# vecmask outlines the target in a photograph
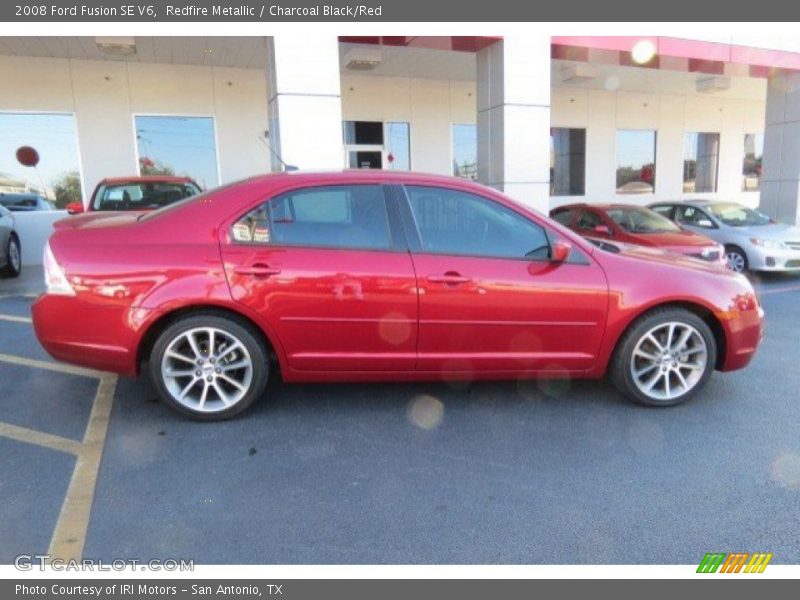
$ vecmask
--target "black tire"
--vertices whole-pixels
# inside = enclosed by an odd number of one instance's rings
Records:
[[[628,398],[638,403],[649,406],[673,406],[686,402],[704,386],[714,370],[717,356],[717,347],[715,338],[710,328],[699,316],[688,310],[676,307],[666,307],[653,310],[641,316],[631,325],[618,342],[609,370],[610,379],[618,390]],[[639,342],[645,338],[647,333],[662,325],[668,328],[670,323],[683,324],[692,328],[698,333],[705,345],[706,356],[704,368],[698,378],[689,370],[689,376],[697,378],[688,391],[671,398],[655,398],[645,393],[637,384],[634,378],[634,352]],[[653,371],[653,377],[663,371],[660,377],[667,377],[667,383],[660,386],[664,388],[678,377],[670,371],[670,363],[660,367],[658,362]],[[673,359],[662,358],[669,363]],[[679,363],[671,363],[672,366]]]
[[[9,278],[14,278],[19,276],[21,272],[21,246],[19,239],[15,233],[12,233],[7,243],[6,252],[7,263],[0,271],[0,275]],[[14,265],[11,260],[12,250],[12,245],[16,245],[18,256],[20,257],[18,265]]]
[[[269,352],[260,334],[254,327],[244,320],[214,312],[203,312],[174,321],[160,333],[150,353],[149,366],[150,377],[161,398],[168,406],[182,414],[199,421],[219,421],[231,418],[245,411],[252,403],[263,395],[269,376]],[[215,329],[215,335],[225,340],[225,334],[240,342],[244,347],[251,363],[250,374],[242,396],[231,405],[223,408],[202,411],[194,409],[179,401],[169,389],[165,372],[165,353],[173,342],[177,344],[191,331],[196,331],[202,329]],[[187,362],[187,370],[196,372],[194,376],[184,376],[180,379],[172,378],[171,384],[175,390],[175,383],[188,385],[193,378],[197,385],[216,388],[218,382],[215,377],[213,384],[205,385],[206,376],[214,378],[214,373],[198,370],[212,368],[210,364],[201,366]],[[211,390],[208,398],[214,397],[217,403],[222,403],[221,395]],[[203,352],[208,363],[212,363],[211,354]],[[243,362],[248,358],[243,351],[238,351]],[[220,361],[215,366],[223,365],[223,361],[229,358],[221,356]],[[176,365],[184,364],[181,360]],[[217,350],[216,355],[223,354]],[[234,394],[240,393],[233,389]]]
[[[749,268],[749,262],[745,251],[741,248],[735,245],[727,245],[725,248],[726,258],[728,261],[728,268],[737,272],[746,272]],[[736,264],[741,264],[741,269],[735,268],[732,265],[733,260],[730,259],[737,260]],[[738,260],[734,258],[737,254],[739,258]]]

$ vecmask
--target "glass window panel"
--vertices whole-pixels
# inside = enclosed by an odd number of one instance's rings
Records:
[[[717,191],[717,185],[720,137],[719,133],[706,133],[689,132],[685,133],[684,146],[683,193],[712,193]]]
[[[437,187],[406,186],[412,212],[419,232],[423,250],[429,253],[517,259],[546,259],[549,255],[549,242],[544,230],[521,215],[491,200],[465,192]]]
[[[375,145],[383,145],[384,141],[383,132],[383,123],[380,121],[345,121],[343,125],[344,133],[344,144]]]
[[[156,116],[140,116],[135,117],[136,136],[139,161],[139,171],[141,175],[174,175],[190,177],[203,189],[213,188],[219,184],[214,125],[213,117]]]
[[[0,192],[9,196],[18,194],[38,198],[36,205],[47,206],[46,201],[52,202],[60,209],[72,202],[81,202],[82,192],[75,119],[73,114],[19,113],[0,112]],[[16,157],[17,150],[25,145],[36,149],[40,160],[36,167],[26,167],[19,163]]]
[[[267,203],[270,227],[266,234],[262,233],[262,241],[280,244],[319,247],[375,249],[389,249],[392,245],[382,187],[374,185],[353,185],[349,186],[324,186],[300,190],[278,196]],[[262,224],[245,218],[240,233],[240,241],[247,241],[248,235],[254,242],[256,224],[263,228]],[[250,227],[250,234],[244,231],[244,225]]]
[[[550,138],[550,196],[580,196],[585,194],[586,131],[585,129],[571,128],[552,128]]]
[[[616,190],[618,194],[654,193],[655,189],[656,151],[656,130],[618,130],[616,142]]]
[[[387,158],[386,163],[386,168],[390,170],[399,170],[406,171],[410,170],[410,130],[408,122],[386,122],[385,127],[386,151]]]
[[[348,152],[348,167],[355,169],[382,169],[382,152],[373,150],[361,151],[352,150]]]
[[[455,124],[452,128],[452,135],[453,175],[467,179],[473,180],[477,180],[477,126],[473,124]]]
[[[743,180],[742,189],[745,191],[758,191],[762,169],[764,138],[763,132],[757,134],[746,134],[744,138]]]

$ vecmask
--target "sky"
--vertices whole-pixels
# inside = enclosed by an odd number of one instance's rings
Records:
[[[146,157],[155,162],[170,166],[174,169],[176,175],[183,175],[191,177],[204,188],[216,187],[219,183],[215,142],[214,124],[212,117],[144,116],[136,116],[135,121],[139,159]]]
[[[52,182],[67,172],[79,169],[79,163],[76,130],[74,116],[69,114],[21,113],[8,113],[0,112],[0,173],[22,180],[29,181],[37,187],[41,187],[40,177],[46,187],[51,188]],[[21,165],[16,158],[16,150],[22,146],[30,146],[36,149],[40,157],[40,161],[36,169]]]

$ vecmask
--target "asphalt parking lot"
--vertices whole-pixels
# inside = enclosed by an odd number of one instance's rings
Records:
[[[11,563],[16,555],[49,552],[58,556],[110,559],[193,559],[197,564],[350,563],[565,563],[696,564],[707,551],[774,552],[773,564],[800,562],[800,277],[776,276],[756,281],[767,316],[767,338],[753,364],[745,371],[714,376],[702,394],[689,404],[669,409],[648,409],[629,404],[604,382],[510,382],[474,384],[269,385],[267,396],[243,417],[230,422],[205,424],[186,421],[157,402],[150,384],[54,363],[36,342],[29,319],[29,305],[40,288],[41,270],[29,269],[19,281],[0,280],[0,558],[0,563]]]

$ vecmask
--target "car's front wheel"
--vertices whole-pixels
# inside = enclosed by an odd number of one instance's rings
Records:
[[[730,270],[741,273],[747,270],[749,265],[747,257],[744,251],[737,246],[730,245],[725,248],[727,265]]]
[[[653,406],[672,406],[686,401],[704,386],[714,369],[717,351],[715,338],[708,325],[694,313],[681,308],[665,308],[655,310],[643,316],[625,333],[618,346],[611,367],[610,375],[615,386],[628,397],[642,404]]]
[[[246,323],[230,317],[210,313],[196,315],[178,320],[166,328],[157,338],[150,356],[150,372],[153,382],[166,404],[178,411],[195,419],[209,421],[226,419],[241,413],[263,394],[269,374],[269,354],[259,335]]]
[[[2,275],[6,277],[16,277],[20,275],[22,267],[21,258],[21,249],[19,240],[13,232],[9,237],[6,250],[6,257],[7,261],[5,266],[2,270]]]

